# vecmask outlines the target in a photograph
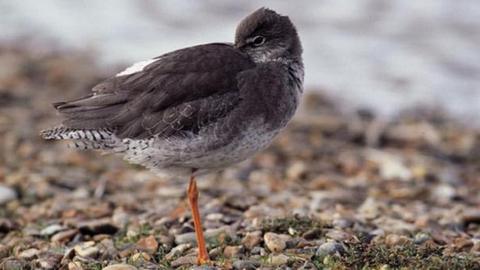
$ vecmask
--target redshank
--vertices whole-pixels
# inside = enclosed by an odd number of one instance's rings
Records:
[[[283,16],[270,9],[260,8],[242,20],[236,30],[234,43],[212,43],[190,47],[167,53],[149,60],[137,63],[118,74],[93,87],[91,94],[75,100],[53,104],[63,118],[62,125],[41,132],[44,139],[69,140],[72,146],[79,149],[97,149],[109,153],[121,154],[130,162],[142,165],[158,173],[189,177],[188,198],[191,209],[198,249],[198,264],[209,262],[198,207],[198,192],[195,177],[200,174],[216,171],[246,159],[267,146],[293,116],[301,98],[304,74],[301,43],[295,27],[287,16]]]

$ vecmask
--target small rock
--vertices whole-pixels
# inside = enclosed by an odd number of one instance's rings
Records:
[[[158,243],[153,235],[150,235],[150,236],[142,238],[136,243],[139,248],[152,252],[154,252],[156,251],[158,247]]]
[[[390,246],[404,245],[410,242],[409,238],[406,237],[406,236],[394,234],[390,234],[385,237],[385,245],[386,243],[389,247]]]
[[[317,228],[313,228],[305,232],[302,236],[304,239],[309,240],[317,239],[321,234],[321,229]]]
[[[348,240],[352,239],[353,237],[351,234],[341,230],[333,230],[335,229],[331,230],[326,233],[326,237],[327,237],[334,240],[342,242]]]
[[[185,251],[191,248],[191,244],[187,243],[188,244],[181,244],[171,249],[169,253],[165,255],[165,258],[168,260],[172,260],[174,257],[182,255]]]
[[[114,212],[112,216],[112,223],[116,225],[117,227],[121,228],[125,227],[128,223],[130,217],[129,216],[123,209],[119,208],[117,209],[115,209]]]
[[[29,260],[30,261],[39,254],[39,250],[34,248],[30,248],[30,249],[25,250],[19,253],[18,257],[21,259]]]
[[[83,268],[81,263],[79,262],[72,262],[68,263],[68,270],[84,270],[84,268]]]
[[[264,235],[264,241],[267,247],[273,252],[279,252],[283,251],[286,247],[286,243],[289,238],[289,237],[285,235],[281,235],[274,233],[269,232]]]
[[[162,234],[157,236],[158,238],[159,243],[168,246],[172,246],[174,243],[174,237],[171,235],[164,235]]]
[[[193,270],[220,270],[219,268],[212,266],[206,265],[203,265],[199,266],[194,266],[190,269]]]
[[[316,252],[316,256],[320,257],[322,259],[326,257],[328,255],[332,255],[338,253],[343,253],[345,250],[342,244],[339,243],[335,241],[329,241],[319,246],[319,247]]]
[[[255,255],[259,255],[263,256],[267,253],[265,249],[259,246],[256,246],[251,249],[251,254]]]
[[[454,199],[457,194],[456,189],[450,185],[446,184],[442,184],[435,186],[431,192],[431,198],[441,203],[447,203]]]
[[[462,220],[466,227],[467,226],[470,224],[480,224],[480,210],[478,209],[473,209],[465,211],[462,217]]]
[[[298,270],[315,270],[318,268],[311,262],[308,261],[304,263]]]
[[[91,241],[87,241],[89,242],[84,242],[75,246],[74,249],[75,253],[80,256],[83,257],[89,258],[93,258],[97,257],[98,253],[99,253],[99,249],[95,246],[95,242]]]
[[[422,232],[420,232],[416,234],[414,238],[414,243],[417,244],[421,244],[425,242],[430,239],[431,239],[431,237],[428,233]]]
[[[142,262],[149,261],[153,258],[150,255],[144,252],[139,252],[141,253],[137,253],[131,256],[131,261],[134,262]]]
[[[337,228],[342,229],[348,228],[352,226],[353,224],[352,220],[347,219],[343,218],[337,218],[339,219],[335,219],[332,221],[332,225]]]
[[[65,230],[66,228],[63,226],[59,224],[53,224],[46,227],[40,231],[40,234],[44,236],[49,236],[61,231]]]
[[[114,264],[112,265],[107,266],[103,268],[101,269],[103,270],[137,270],[137,268],[131,265],[125,264]]]
[[[204,234],[206,239],[217,238],[223,234],[235,239],[235,235],[231,228],[230,228],[226,226],[219,228],[206,230]],[[182,234],[178,235],[175,235],[175,242],[177,245],[182,244],[188,243],[195,244],[196,242],[195,234],[194,232],[191,232]]]
[[[276,254],[271,254],[269,261],[272,266],[279,266],[287,264],[289,258],[287,255],[283,254],[279,254],[275,255]]]
[[[36,262],[41,269],[55,269],[55,268],[58,264],[63,256],[60,254],[56,254],[50,253],[45,256],[41,258],[39,258]]]
[[[118,227],[112,224],[110,218],[102,218],[104,219],[89,220],[91,221],[81,222],[78,226],[78,227],[81,233],[86,235],[107,234],[114,234],[118,231]]]
[[[57,233],[51,237],[51,241],[59,243],[66,242],[70,241],[78,232],[78,230],[76,229],[69,229],[71,230],[62,231]]]
[[[1,266],[3,270],[11,270],[26,269],[26,264],[25,262],[13,259],[7,259],[3,261],[2,260]]]
[[[238,270],[253,270],[257,269],[260,265],[258,262],[250,260],[238,260],[233,262],[233,269]]]
[[[6,186],[0,185],[0,205],[8,202],[17,198],[17,195],[15,191],[11,188]]]
[[[189,256],[191,255],[187,256],[180,257],[177,259],[171,262],[171,266],[174,267],[176,267],[186,265],[193,265],[197,263],[197,257],[195,256]]]
[[[223,248],[221,247],[216,247],[212,249],[210,249],[208,253],[209,253],[210,258],[215,258],[219,256],[219,255],[223,255]]]
[[[9,219],[4,218],[0,218],[0,233],[7,233],[14,229],[15,229],[16,225],[15,222]]]
[[[304,162],[298,161],[294,163],[287,169],[287,170],[286,174],[288,179],[293,180],[297,180],[302,178],[306,173],[308,169],[306,164]]]
[[[242,240],[241,242],[247,249],[251,249],[256,246],[259,245],[262,240],[262,236],[261,238],[262,232],[260,231],[254,231],[252,232],[248,232]]]
[[[376,150],[368,150],[367,155],[368,159],[378,164],[381,175],[383,179],[388,180],[392,180],[397,179],[405,181],[409,181],[412,177],[412,173],[410,169],[405,165],[403,160],[399,157],[390,153],[382,151]]]
[[[369,219],[373,219],[380,215],[384,206],[379,202],[373,198],[369,197],[359,206],[358,210],[359,212],[364,218]]]
[[[226,246],[223,253],[225,257],[230,258],[238,257],[238,255],[242,253],[243,249],[243,246],[239,245],[241,246]]]

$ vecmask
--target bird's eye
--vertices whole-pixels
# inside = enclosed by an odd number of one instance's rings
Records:
[[[253,38],[251,43],[252,43],[253,46],[257,47],[261,45],[266,41],[265,37],[261,36],[257,36]]]

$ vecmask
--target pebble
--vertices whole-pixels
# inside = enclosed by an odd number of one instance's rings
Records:
[[[200,266],[193,266],[193,267],[189,269],[192,270],[219,270],[221,269],[213,266],[206,265],[202,265]]]
[[[0,218],[0,233],[7,233],[14,229],[15,229],[16,225],[14,221],[9,219],[4,218]]]
[[[189,243],[185,243],[187,244],[180,244],[175,247],[171,249],[169,253],[165,255],[165,258],[168,260],[170,260],[177,256],[181,255],[187,250],[191,248],[191,244]]]
[[[46,227],[40,231],[40,234],[44,236],[49,236],[61,231],[65,230],[67,228],[59,224],[53,224]]]
[[[131,261],[134,262],[142,262],[149,261],[153,258],[150,255],[144,252],[140,252],[131,256]]]
[[[187,256],[183,256],[178,258],[171,262],[171,266],[173,267],[177,267],[185,265],[193,265],[197,263],[197,258],[198,257],[189,255]]]
[[[103,234],[114,234],[118,231],[118,227],[112,224],[112,222],[110,218],[102,218],[104,219],[99,219],[86,221],[79,223],[78,226],[79,229],[82,234],[90,235]]]
[[[136,270],[138,269],[134,266],[127,264],[114,264],[112,265],[107,266],[103,268],[101,269],[103,270]]]
[[[67,242],[71,240],[78,232],[78,230],[76,229],[69,229],[71,230],[62,231],[57,233],[51,237],[51,241],[54,242],[60,243],[63,242]]]
[[[310,229],[303,234],[302,237],[307,240],[311,240],[316,239],[320,236],[322,232],[321,229],[317,228],[312,228],[314,229]]]
[[[256,246],[259,245],[262,240],[262,232],[260,231],[255,231],[251,232],[247,232],[245,236],[242,240],[241,242],[247,249],[251,249]]]
[[[402,235],[392,234],[387,234],[385,238],[385,245],[386,243],[389,247],[390,246],[404,245],[410,242],[410,239],[407,237]]]
[[[231,228],[230,228],[226,226],[221,228],[213,229],[209,229],[204,232],[205,239],[206,238],[217,238],[223,234],[235,239],[235,235]],[[180,235],[175,235],[175,243],[178,245],[187,243],[196,244],[195,232],[188,232],[190,233],[178,234]]]
[[[151,252],[155,252],[156,251],[158,247],[158,243],[153,235],[150,235],[150,236],[139,239],[136,244],[140,248]]]
[[[397,179],[405,181],[410,180],[412,176],[412,172],[409,168],[405,166],[403,160],[399,156],[389,153],[385,151],[377,150],[368,150],[367,153],[367,158],[374,162],[378,164],[382,178],[385,180],[392,180]]]
[[[4,204],[17,198],[17,195],[15,191],[11,188],[6,186],[0,185],[0,205],[3,204]]]
[[[260,263],[252,260],[237,260],[233,262],[233,269],[238,270],[257,270],[260,265]]]
[[[13,259],[6,259],[2,261],[1,265],[3,270],[11,270],[28,269],[26,268],[26,264],[25,262]]]
[[[480,224],[480,209],[469,209],[471,210],[466,210],[463,215],[462,218],[463,223],[467,226],[470,224]]]
[[[283,254],[271,254],[269,260],[270,265],[275,266],[279,266],[287,264],[289,258],[287,255]]]
[[[289,238],[290,237],[286,235],[282,235],[274,233],[269,232],[264,235],[264,241],[269,250],[273,252],[279,252],[283,251],[286,247],[286,243]]]
[[[317,256],[321,259],[325,258],[328,255],[332,255],[338,253],[343,253],[345,250],[343,246],[343,245],[338,242],[334,241],[329,241],[319,246],[316,252],[316,256]]]
[[[116,226],[120,228],[122,228],[126,226],[128,224],[130,217],[123,209],[119,208],[117,209],[115,209],[113,214],[112,217],[112,223]]]
[[[421,244],[425,242],[430,239],[431,239],[431,237],[428,233],[422,232],[420,232],[416,234],[414,238],[414,243],[417,244]]]
[[[289,166],[289,167],[286,172],[287,178],[291,180],[298,180],[302,178],[305,175],[308,170],[308,169],[307,165],[303,162],[302,161],[298,161]]]
[[[244,249],[243,246],[239,245],[240,246],[226,246],[224,249],[223,253],[225,257],[229,258],[233,258],[238,257],[238,255],[242,253]]]
[[[55,269],[60,261],[63,255],[50,253],[45,256],[36,260],[36,261],[38,265],[41,269]]]
[[[338,241],[342,242],[348,240],[352,239],[353,237],[350,233],[343,231],[334,229],[327,232],[325,236],[328,238]]]
[[[251,249],[251,254],[257,254],[263,256],[267,253],[265,249],[259,246],[256,246]]]
[[[73,247],[76,254],[82,257],[91,258],[96,258],[99,253],[99,249],[95,246],[95,242],[91,241],[87,241],[89,242],[84,242]]]
[[[30,248],[30,249],[23,250],[23,251],[19,253],[18,257],[22,259],[29,260],[31,260],[38,255],[40,251],[39,250],[34,248]]]

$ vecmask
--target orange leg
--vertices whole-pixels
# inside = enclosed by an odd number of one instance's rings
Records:
[[[194,223],[194,226],[199,254],[198,252],[197,263],[200,264],[204,264],[209,262],[209,258],[203,233],[199,211],[198,206],[198,191],[195,178],[192,171],[192,173],[189,184],[188,191],[188,197]]]

